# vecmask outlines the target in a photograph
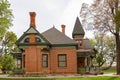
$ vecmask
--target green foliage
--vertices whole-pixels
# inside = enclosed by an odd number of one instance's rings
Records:
[[[0,0],[0,38],[3,37],[3,36],[7,30],[7,28],[8,30],[11,25],[12,27],[12,20],[13,16],[12,11],[10,8],[10,4],[9,4],[8,0]]]
[[[4,37],[3,47],[4,46],[5,47],[4,51],[5,49],[5,53],[17,52],[15,51],[17,51],[17,47],[15,43],[17,41],[17,37],[15,33],[11,32],[7,32]]]
[[[16,67],[16,63],[15,60],[12,55],[8,54],[4,54],[6,55],[3,55],[3,58],[1,62],[2,68],[7,70],[8,71],[14,69]]]
[[[97,52],[96,57],[91,61],[93,61],[93,65],[98,67],[102,67],[104,63],[107,63],[107,67],[110,67],[114,61],[116,56],[115,51],[116,50],[115,47],[115,40],[113,36],[109,36],[103,35],[105,34],[99,35],[98,34],[94,37],[96,38],[91,40],[92,41],[92,45],[94,45],[95,49],[96,51],[97,49]]]
[[[9,31],[7,32],[6,33],[1,41],[1,45],[0,52],[1,54],[6,53],[8,54],[13,52],[17,52],[18,50],[18,49],[15,43],[17,39],[17,37],[15,33]]]
[[[93,48],[95,44],[94,39],[90,39],[90,44]]]
[[[12,21],[13,17],[12,10],[10,8],[10,4],[8,0],[0,0],[0,55],[4,53],[8,53],[13,52],[16,48],[15,47],[15,43],[17,39],[17,37],[13,32],[9,32],[8,30],[12,25]]]

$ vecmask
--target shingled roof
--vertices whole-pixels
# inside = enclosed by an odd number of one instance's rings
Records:
[[[90,42],[89,39],[84,39],[84,49],[88,50],[86,49],[92,49],[94,47],[90,46]]]
[[[70,38],[68,37],[64,34],[58,30],[54,27],[53,27],[48,30],[42,33],[43,36],[53,45],[76,45],[76,42]]]
[[[80,22],[79,18],[77,16],[76,20],[72,34],[73,39],[75,35],[83,35],[83,37],[85,33]]]

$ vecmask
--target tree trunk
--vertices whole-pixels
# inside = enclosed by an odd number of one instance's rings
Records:
[[[116,47],[117,59],[116,61],[117,63],[116,67],[117,71],[117,75],[120,75],[120,37],[118,32],[115,36],[116,38]]]

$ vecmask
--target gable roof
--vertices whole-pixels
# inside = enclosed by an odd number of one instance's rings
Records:
[[[20,42],[23,40],[21,39],[23,39],[27,36],[31,34],[35,34],[41,37],[46,43],[43,44],[49,44],[49,40],[48,42],[47,39],[46,39],[41,35],[43,34],[38,33],[40,32],[35,29],[36,28],[31,27],[29,28],[28,29],[28,30],[23,33],[23,34],[16,42],[17,45],[21,44],[25,44]],[[29,44],[28,42],[27,44]]]
[[[42,33],[43,36],[53,45],[76,45],[76,42],[61,32],[54,27],[52,28],[51,28],[48,30]]]
[[[79,18],[77,16],[76,20],[72,34],[73,39],[75,35],[83,35],[83,37],[85,33],[80,22]]]

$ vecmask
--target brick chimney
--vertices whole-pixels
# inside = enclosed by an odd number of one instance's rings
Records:
[[[65,25],[62,24],[61,26],[62,30],[62,33],[66,34],[65,33]]]
[[[36,28],[35,18],[36,14],[35,12],[29,12],[30,18],[30,27]]]

